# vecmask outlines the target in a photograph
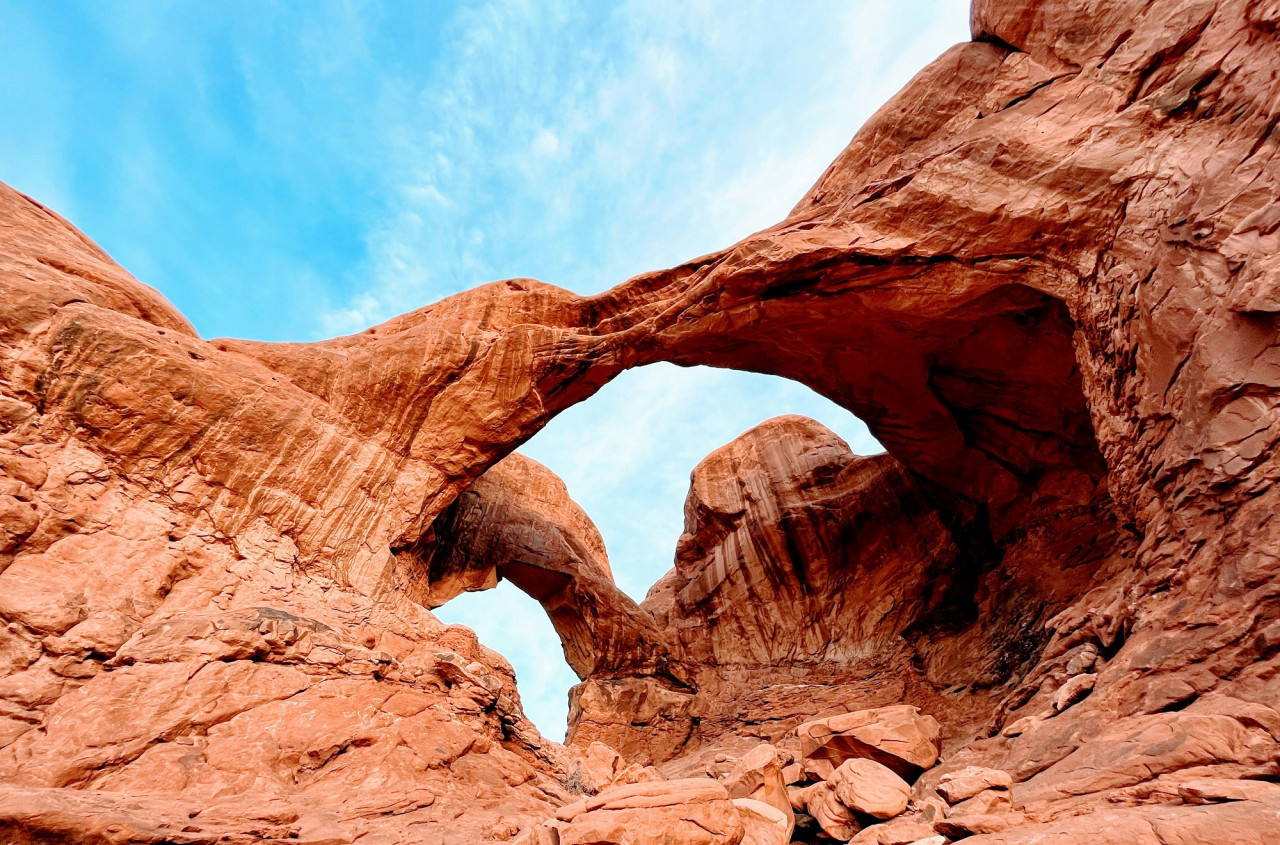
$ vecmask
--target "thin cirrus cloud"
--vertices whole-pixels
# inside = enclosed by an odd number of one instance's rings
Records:
[[[186,313],[203,335],[301,341],[348,333],[492,279],[527,275],[583,293],[599,292],[633,275],[711,252],[782,218],[871,113],[926,63],[969,34],[964,0],[818,0],[802,4],[746,0],[412,4],[366,2],[161,4],[139,2],[27,4],[0,1],[0,106],[11,119],[0,126],[0,178],[59,209],[143,281],[157,287]],[[658,365],[622,375],[590,401],[567,410],[521,449],[557,472],[601,528],[621,587],[638,600],[671,564],[691,468],[708,452],[772,415],[801,412],[825,422],[861,453],[879,450],[861,422],[800,385],[755,374]],[[550,736],[562,735],[572,675],[561,659],[550,623],[533,601],[506,586],[458,598],[438,615],[470,626],[515,665],[528,715]]]

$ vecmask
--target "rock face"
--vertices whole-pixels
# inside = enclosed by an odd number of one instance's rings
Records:
[[[653,587],[645,603],[663,629],[677,633],[683,659],[697,666],[773,669],[781,664],[849,663],[890,650],[908,626],[943,602],[960,551],[927,492],[897,461],[887,455],[860,457],[826,427],[802,416],[770,419],[708,456],[694,469],[685,510],[686,528],[677,545],[675,568]]]
[[[176,311],[48,209],[4,187],[0,193],[0,832],[13,841],[458,843],[553,835],[542,823],[570,804],[573,756],[540,738],[522,718],[511,669],[465,630],[441,625],[426,608],[505,576],[544,602],[582,683],[573,692],[570,745],[604,741],[635,766],[658,762],[675,787],[647,780],[566,822],[580,842],[615,842],[658,807],[681,835],[734,844],[747,829],[723,786],[686,779],[769,740],[804,772],[806,724],[888,706],[917,707],[940,722],[941,764],[912,762],[910,822],[980,842],[1270,842],[1280,805],[1266,785],[1280,775],[1280,486],[1280,268],[1279,5],[1251,0],[976,1],[971,42],[950,49],[879,110],[784,221],[727,249],[586,298],[524,278],[484,285],[353,336],[309,345],[202,340]],[[627,368],[659,361],[735,367],[798,379],[864,418],[889,455],[859,459],[822,428],[792,417],[770,422],[712,454],[696,471],[675,568],[639,607],[614,589],[599,535],[548,470],[509,454],[550,419]],[[817,823],[846,839],[864,826],[825,780],[792,787],[798,836]],[[975,766],[1010,776],[949,807],[937,792],[943,778]]]
[[[743,839],[745,829],[739,813],[723,787],[709,779],[696,778],[625,786],[609,790],[595,797],[565,807],[557,814],[559,842],[563,845],[591,845],[637,841],[662,845],[738,845]]]
[[[492,588],[503,577],[543,604],[561,638],[567,661],[579,676],[665,675],[670,683],[681,684],[679,677],[671,677],[670,638],[651,617],[615,586],[600,533],[584,512],[573,502],[560,479],[540,464],[516,452],[485,473],[442,514],[419,543],[398,553],[409,560],[406,596],[429,607],[436,607],[465,590]]]
[[[931,689],[914,664],[903,632],[934,614],[950,614],[949,596],[957,586],[959,547],[926,487],[889,456],[859,457],[833,432],[807,417],[785,416],[764,422],[707,457],[694,469],[674,569],[654,586],[641,607],[668,636],[667,651],[685,687],[639,677],[597,674],[575,690],[572,743],[600,739],[630,755],[662,759],[715,743],[721,735],[753,720],[773,724],[761,737],[776,741],[789,728],[824,713],[900,701],[906,684]],[[893,681],[868,688],[861,680],[892,673]],[[787,667],[785,692],[776,691],[781,667]],[[654,735],[660,725],[664,741],[655,747]]]

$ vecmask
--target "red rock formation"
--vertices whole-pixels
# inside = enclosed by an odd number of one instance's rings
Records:
[[[510,667],[465,629],[445,627],[418,605],[390,593],[374,601],[327,575],[274,520],[283,512],[315,511],[314,480],[283,498],[265,489],[251,501],[237,492],[251,475],[302,478],[319,462],[347,460],[354,476],[377,471],[376,448],[349,438],[336,449],[332,414],[277,374],[199,340],[179,315],[53,214],[6,188],[0,194],[0,517],[4,527],[0,564],[0,810],[0,838],[7,842],[256,842],[272,837],[307,842],[349,842],[362,835],[436,829],[413,840],[439,841],[439,820],[463,818],[452,830],[465,841],[500,834],[518,817],[545,815],[570,798],[556,773],[557,754],[523,719]],[[294,446],[267,458],[274,437],[287,430]]]
[[[654,586],[644,604],[663,628],[678,633],[684,659],[698,666],[773,668],[781,664],[849,663],[889,650],[911,624],[941,604],[956,571],[959,550],[926,490],[890,456],[857,457],[839,437],[814,420],[793,416],[766,421],[708,456],[694,469],[685,510],[685,530],[677,545],[675,568]]]
[[[201,340],[175,311],[54,214],[10,190],[0,189],[0,760],[0,829],[17,841],[254,841],[283,834],[301,841],[469,841],[510,838],[567,801],[560,755],[522,722],[510,670],[464,631],[440,626],[421,605],[502,574],[544,598],[584,682],[574,697],[574,743],[627,733],[671,774],[787,733],[800,719],[903,701],[943,722],[943,762],[915,783],[915,804],[937,811],[940,778],[972,764],[1010,773],[1010,809],[995,799],[945,819],[918,813],[939,831],[980,841],[1221,842],[1268,842],[1280,804],[1260,783],[1279,776],[1280,530],[1275,444],[1280,435],[1278,102],[1280,6],[1244,0],[977,1],[971,42],[947,51],[874,116],[786,220],[728,249],[586,298],[526,279],[488,284],[350,337],[310,345]],[[893,458],[855,460],[816,434],[760,447],[748,436],[707,461],[676,571],[641,609],[616,600],[587,522],[536,470],[475,482],[562,408],[584,399],[624,368],[662,360],[752,369],[800,380],[863,417]],[[830,824],[860,827],[825,781],[805,790]],[[715,795],[716,837],[733,840],[741,814]],[[817,639],[780,600],[801,602],[838,644]],[[894,525],[912,528],[902,557],[883,555]],[[682,611],[717,625],[663,631]],[[832,541],[839,525],[857,527],[857,547]]]
[[[713,453],[695,468],[686,508],[686,528],[677,546],[676,567],[654,586],[641,607],[652,614],[659,630],[672,632],[672,661],[691,682],[689,691],[657,680],[598,675],[574,690],[570,743],[601,740],[638,759],[660,761],[720,742],[721,734],[761,723],[747,734],[776,741],[789,728],[818,715],[899,701],[908,685],[930,688],[913,666],[905,631],[934,611],[949,612],[947,597],[958,585],[960,551],[925,487],[890,456],[858,457],[836,435],[814,420],[792,416],[767,421]],[[865,680],[885,673],[890,666],[892,679],[868,690]]]
[[[463,591],[495,587],[497,578],[505,578],[543,604],[561,638],[568,663],[582,679],[603,673],[606,677],[650,675],[666,676],[668,682],[683,685],[681,667],[671,665],[669,636],[614,584],[603,542],[593,523],[568,495],[563,483],[545,467],[517,453],[509,456],[478,479],[434,523],[429,533],[415,546],[397,551],[404,564],[405,595],[429,607],[437,607]]]

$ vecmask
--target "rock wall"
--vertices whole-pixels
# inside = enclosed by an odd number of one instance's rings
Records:
[[[971,42],[949,49],[874,116],[784,221],[721,251],[586,298],[523,278],[485,285],[348,337],[309,345],[202,340],[176,311],[48,209],[4,187],[0,200],[0,828],[14,841],[466,842],[510,838],[560,807],[569,826],[670,801],[640,784],[621,802],[565,811],[584,747],[606,737],[665,767],[642,778],[705,771],[763,737],[792,743],[799,720],[905,701],[941,721],[942,762],[912,787],[922,808],[959,768],[975,764],[1010,775],[1001,824],[939,820],[944,835],[1010,843],[1089,835],[1155,843],[1264,840],[1278,809],[1264,781],[1278,777],[1280,608],[1278,264],[1280,6],[1269,0],[976,1]],[[628,368],[658,361],[736,367],[798,379],[861,416],[892,457],[857,459],[799,420],[774,422],[715,453],[699,468],[676,569],[639,608],[616,594],[595,531],[554,479],[521,460],[499,463],[553,416]],[[546,743],[523,721],[509,666],[463,630],[439,625],[425,606],[507,576],[545,602],[578,674],[570,750]],[[812,786],[793,812],[845,830],[837,784]],[[719,813],[727,843],[748,811],[697,783],[679,788]]]

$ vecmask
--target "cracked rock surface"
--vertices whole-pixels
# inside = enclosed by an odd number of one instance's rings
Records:
[[[201,339],[175,309],[39,202],[0,186],[0,830],[7,842],[422,843],[620,841],[626,833],[737,845],[791,827],[781,806],[741,811],[717,779],[767,742],[791,799],[794,842],[827,832],[882,843],[926,830],[979,843],[1267,843],[1280,822],[1280,519],[1280,202],[1280,5],[1272,0],[976,0],[972,41],[949,49],[876,113],[785,220],[730,247],[587,298],[527,278],[492,282],[355,335],[307,345]],[[771,419],[708,456],[694,471],[674,567],[639,605],[615,588],[600,535],[553,473],[513,451],[551,418],[628,368],[661,361],[763,371],[803,382],[863,418],[888,453],[862,458],[812,420]],[[441,625],[429,608],[505,577],[544,603],[577,675],[567,747],[545,741],[523,717],[511,667],[464,628]],[[847,758],[902,765],[912,796],[896,820],[856,815],[827,779]],[[937,764],[903,756],[885,708],[935,719]],[[866,722],[877,729],[838,745],[840,760],[813,754],[810,726]],[[583,781],[591,757],[610,758],[609,784]]]

